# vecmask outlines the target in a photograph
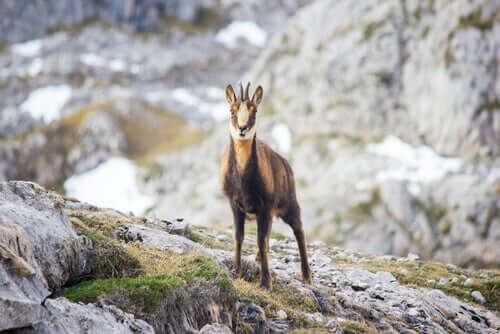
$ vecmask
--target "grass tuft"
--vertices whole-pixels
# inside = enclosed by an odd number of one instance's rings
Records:
[[[376,333],[375,331],[364,324],[356,321],[347,320],[340,323],[344,334],[372,334]]]
[[[313,313],[318,311],[316,303],[312,296],[307,296],[301,293],[295,288],[289,285],[277,282],[274,283],[272,292],[260,288],[257,282],[249,282],[239,279],[233,282],[239,299],[252,302],[261,306],[268,317],[277,317],[277,310],[284,310],[296,324],[302,326],[307,325],[300,313]]]
[[[102,234],[86,230],[82,230],[77,233],[83,235],[90,239],[93,244],[91,265],[89,277],[87,278],[96,278],[101,279],[106,278],[135,277],[142,274],[141,266],[137,258],[134,257],[118,242],[102,235]]]

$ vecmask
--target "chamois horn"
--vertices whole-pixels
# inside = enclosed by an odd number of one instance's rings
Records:
[[[245,90],[245,100],[249,100],[249,92],[250,82],[248,82]]]
[[[243,86],[241,82],[240,83],[240,98],[242,101],[245,100],[244,92],[243,90]]]

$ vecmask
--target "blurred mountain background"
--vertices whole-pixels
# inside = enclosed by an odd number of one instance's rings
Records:
[[[132,213],[184,218],[196,225],[223,227],[232,225],[232,215],[218,183],[218,164],[229,138],[224,86],[248,81],[264,87],[264,100],[258,114],[258,135],[289,160],[294,170],[307,238],[376,254],[417,255],[470,267],[500,267],[500,1],[496,0],[340,0],[336,1],[288,0],[273,1],[213,0],[130,0],[54,1],[2,0],[0,6],[0,180],[30,180],[88,202]],[[275,221],[274,229],[290,233],[286,225]]]

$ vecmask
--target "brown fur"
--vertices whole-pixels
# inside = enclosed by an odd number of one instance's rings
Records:
[[[300,217],[300,208],[296,198],[294,176],[290,166],[286,160],[264,143],[256,139],[256,136],[247,140],[236,140],[230,135],[230,143],[223,157],[220,172],[220,179],[222,188],[230,203],[233,213],[235,229],[236,248],[235,253],[235,264],[237,276],[241,276],[241,248],[243,240],[245,218],[257,217],[258,233],[257,238],[259,250],[257,257],[261,262],[261,287],[270,288],[272,284],[268,266],[268,244],[273,217],[280,217],[293,229],[299,248],[301,258],[302,278],[307,283],[311,283],[311,273],[308,262],[304,234]],[[257,111],[257,105],[253,104],[254,98],[250,102],[254,118]],[[227,100],[232,103],[231,107],[234,113],[235,103],[241,103],[241,100],[231,99]]]

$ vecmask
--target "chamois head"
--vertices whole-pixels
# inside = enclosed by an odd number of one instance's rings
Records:
[[[258,106],[262,100],[263,94],[263,90],[261,86],[256,89],[251,98],[249,98],[249,91],[250,83],[248,83],[244,92],[241,82],[240,84],[240,95],[238,99],[231,85],[226,86],[226,99],[230,106],[230,113],[231,111],[229,127],[231,135],[234,140],[245,140],[252,139],[256,132],[256,115]]]

